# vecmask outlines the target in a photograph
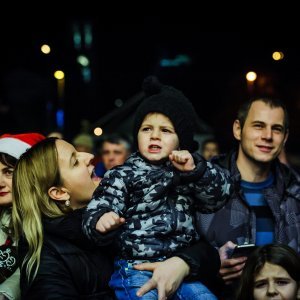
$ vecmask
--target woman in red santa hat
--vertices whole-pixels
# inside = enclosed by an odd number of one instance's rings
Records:
[[[15,166],[20,156],[33,145],[46,138],[44,136],[38,133],[25,133],[23,134],[14,134],[16,135],[6,134],[0,136],[0,300],[5,299],[20,299],[20,294],[19,283],[20,273],[18,267],[18,263],[15,245],[12,239],[11,232],[11,215],[12,193],[12,178]]]

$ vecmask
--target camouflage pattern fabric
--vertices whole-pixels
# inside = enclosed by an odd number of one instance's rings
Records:
[[[137,258],[153,258],[163,256],[168,256],[177,249],[188,245],[192,242],[200,238],[194,227],[194,219],[195,209],[208,213],[215,211],[224,205],[230,193],[231,188],[228,177],[221,169],[206,161],[198,154],[193,155],[196,167],[192,172],[178,172],[169,161],[160,165],[153,165],[145,161],[138,153],[133,153],[123,165],[115,168],[106,173],[104,178],[94,194],[92,200],[89,204],[84,215],[84,223],[83,227],[85,234],[99,245],[107,244],[107,240],[112,237],[108,234],[101,234],[94,229],[99,218],[108,211],[113,211],[127,220],[123,227],[117,240],[121,251],[121,256],[126,259]]]

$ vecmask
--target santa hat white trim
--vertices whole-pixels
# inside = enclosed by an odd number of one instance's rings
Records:
[[[16,158],[17,159],[19,159],[22,154],[29,148],[31,148],[31,145],[22,141],[19,139],[7,137],[5,137],[0,139],[0,152],[8,154]]]

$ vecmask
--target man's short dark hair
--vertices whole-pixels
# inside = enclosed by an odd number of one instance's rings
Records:
[[[242,104],[238,111],[237,118],[239,120],[241,128],[243,128],[251,106],[255,101],[261,101],[272,108],[282,108],[284,112],[284,127],[285,133],[288,131],[289,127],[289,118],[286,106],[285,105],[280,99],[274,98],[263,97],[261,98],[253,98]]]

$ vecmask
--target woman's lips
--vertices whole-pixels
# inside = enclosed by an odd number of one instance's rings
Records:
[[[6,196],[6,195],[10,193],[8,192],[0,192],[0,197]]]

